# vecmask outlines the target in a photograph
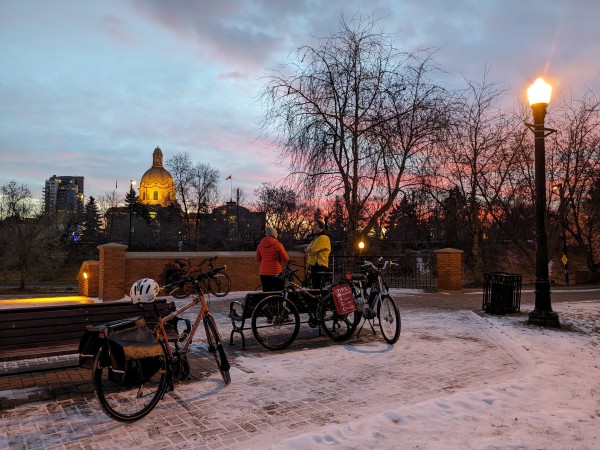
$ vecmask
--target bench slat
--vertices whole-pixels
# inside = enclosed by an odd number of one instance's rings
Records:
[[[5,309],[0,310],[0,361],[39,357],[72,353],[76,353],[83,333],[88,325],[99,324],[121,319],[138,316],[143,316],[150,327],[156,323],[155,309],[152,304],[144,304],[142,308],[129,302],[82,305],[65,305],[41,307]],[[160,299],[155,302],[162,318],[176,309],[174,302],[168,302],[164,299]]]

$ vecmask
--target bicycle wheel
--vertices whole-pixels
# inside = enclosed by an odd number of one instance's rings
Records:
[[[231,282],[230,278],[227,273],[223,272],[218,272],[213,277],[209,278],[207,282],[208,286],[208,290],[213,294],[218,297],[224,297],[230,292],[231,288]]]
[[[399,338],[401,330],[401,319],[399,310],[393,299],[388,295],[383,295],[378,303],[377,311],[377,315],[379,319],[379,325],[383,336],[386,342],[393,345]]]
[[[93,370],[93,379],[96,395],[104,412],[110,417],[116,420],[126,422],[132,422],[140,419],[146,415],[155,407],[166,391],[168,378],[168,357],[162,341],[163,351],[163,356],[159,357],[161,366],[159,370],[139,386],[127,387],[112,382],[113,377],[110,373],[110,358],[108,344],[103,345],[96,357]]]
[[[208,344],[209,352],[213,354],[222,377],[226,385],[230,384],[231,380],[229,369],[230,371],[230,366],[215,322],[213,316],[207,314],[204,318],[204,323]]]
[[[175,274],[169,279],[168,284],[178,283],[171,287],[172,290],[168,293],[172,296],[176,298],[181,299],[188,297],[192,293],[194,286],[192,281],[187,279],[181,274]]]
[[[254,336],[259,343],[264,347],[270,350],[280,350],[286,348],[294,341],[298,334],[300,326],[300,319],[298,311],[293,302],[285,299],[281,296],[276,295],[267,297],[260,301],[255,308],[252,315],[251,327]]]
[[[356,311],[346,315],[341,315],[337,313],[332,293],[328,293],[326,297],[321,300],[320,305],[319,317],[322,329],[328,337],[336,341],[341,341],[350,338],[358,325],[360,318],[360,313]]]

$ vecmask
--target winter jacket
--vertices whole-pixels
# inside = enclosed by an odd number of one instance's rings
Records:
[[[276,275],[280,273],[289,260],[289,256],[281,243],[276,238],[269,236],[267,236],[262,239],[257,248],[255,259],[260,262],[259,275]]]
[[[306,249],[307,257],[307,262],[309,265],[313,265],[317,264],[321,266],[328,267],[329,265],[329,255],[331,251],[331,244],[329,236],[325,233],[321,233],[315,237]]]

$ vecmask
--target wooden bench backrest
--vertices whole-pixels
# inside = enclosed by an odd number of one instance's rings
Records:
[[[35,348],[43,347],[74,346],[75,350],[83,333],[88,325],[103,323],[134,316],[143,316],[149,325],[156,323],[154,306],[150,304],[135,305],[128,301],[120,302],[78,305],[67,305],[25,308],[0,309],[0,361],[9,359],[16,354],[28,357],[45,356],[38,354],[27,355]],[[162,317],[175,310],[175,303],[157,299],[156,304]]]

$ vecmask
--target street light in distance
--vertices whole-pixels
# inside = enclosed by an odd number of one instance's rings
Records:
[[[130,194],[129,215],[129,231],[128,250],[131,251],[132,249],[132,242],[133,224],[132,220],[134,195],[133,187],[136,183],[134,179],[130,179],[130,189],[129,196]]]
[[[529,323],[549,327],[560,327],[558,314],[552,310],[550,286],[548,271],[548,249],[546,225],[546,187],[545,164],[545,137],[557,130],[546,128],[544,123],[547,109],[551,97],[552,87],[541,78],[538,78],[527,91],[529,103],[532,108],[534,123],[525,125],[535,134],[535,206],[536,228],[536,270],[535,293],[535,308],[529,315]]]

